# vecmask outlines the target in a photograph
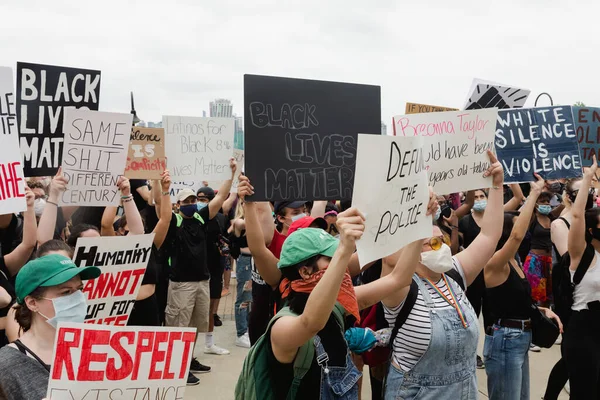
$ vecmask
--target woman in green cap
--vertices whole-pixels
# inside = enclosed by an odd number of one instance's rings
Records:
[[[17,301],[15,318],[24,332],[19,339],[0,349],[0,388],[8,400],[38,400],[44,398],[46,394],[57,326],[58,322],[84,322],[87,310],[86,300],[81,290],[83,286],[82,280],[96,279],[102,271],[96,267],[78,268],[69,258],[59,254],[50,254],[28,262],[18,273],[15,286]]]

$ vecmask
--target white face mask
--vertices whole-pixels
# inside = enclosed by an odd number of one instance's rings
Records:
[[[307,216],[307,214],[303,213],[301,214],[296,215],[291,218],[292,220],[292,222],[294,222],[298,220]]]
[[[35,199],[34,204],[34,209],[36,217],[41,217],[41,216],[46,205],[46,200],[41,198],[37,198],[39,199]]]
[[[442,244],[442,246],[438,251],[433,250],[424,252],[421,253],[421,263],[429,269],[434,272],[439,273],[445,273],[453,268],[452,259],[452,253],[450,248],[447,244]]]

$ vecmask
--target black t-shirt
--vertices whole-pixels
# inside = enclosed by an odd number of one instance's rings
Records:
[[[138,193],[137,189],[148,185],[147,180],[135,179],[130,179],[130,187],[133,198],[134,201],[138,210],[141,211],[148,206],[147,201],[143,199],[141,195]]]
[[[171,220],[166,240],[170,245],[169,253],[171,261],[170,280],[176,282],[196,282],[209,280],[210,276],[207,264],[207,249],[206,224],[209,220],[209,213],[208,206],[197,212],[204,219],[204,224],[194,217],[190,218],[183,218],[181,226],[177,228],[177,217],[173,216]]]
[[[17,216],[13,214],[11,221],[6,229],[0,229],[0,255],[4,255],[8,254],[14,250],[19,244],[22,240],[22,236],[23,224],[22,219]]]
[[[0,309],[0,317],[6,317],[10,308],[12,304],[16,298],[16,293],[13,284],[10,279],[10,274],[7,268],[4,260],[4,256],[0,255],[0,287],[4,288],[10,295],[13,300],[10,305],[4,308]],[[5,334],[5,330],[0,330],[0,348],[8,344],[8,341]]]
[[[156,297],[156,292],[147,298],[136,302],[135,303],[127,324],[129,326],[159,326],[160,324],[158,316],[159,314],[158,303]],[[158,279],[158,271],[156,261],[157,248],[153,245],[145,273],[142,281],[142,285],[151,284],[156,284]]]
[[[226,216],[219,212],[214,218],[206,223],[207,245],[207,258],[209,267],[218,267],[219,265],[221,255],[218,247],[219,235],[223,235],[227,237],[227,231],[230,225],[230,222]]]
[[[480,233],[481,229],[477,224],[473,218],[472,214],[468,214],[462,218],[459,222],[459,231],[463,234],[464,244],[464,248],[468,247]]]

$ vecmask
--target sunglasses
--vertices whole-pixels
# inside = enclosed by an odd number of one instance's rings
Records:
[[[572,196],[575,197],[576,197],[579,191],[579,189],[571,191]],[[588,194],[595,194],[595,188],[591,188],[593,187],[589,188]]]
[[[428,243],[432,250],[436,251],[442,248],[442,244],[447,244],[445,245],[451,246],[451,242],[449,237],[446,235],[443,235],[439,236],[434,236],[430,238]]]

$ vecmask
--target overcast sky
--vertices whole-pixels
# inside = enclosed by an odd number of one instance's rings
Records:
[[[147,121],[160,121],[162,114],[201,116],[211,100],[218,97],[230,98],[238,115],[243,114],[243,74],[248,73],[373,84],[382,86],[382,119],[390,128],[392,115],[403,114],[406,101],[461,108],[474,76],[533,90],[527,105],[532,105],[539,92],[549,92],[557,105],[582,101],[588,105],[599,105],[600,82],[596,79],[600,58],[598,54],[600,2],[592,0],[580,1],[533,0],[473,1],[418,0],[408,1],[306,0],[294,2],[283,0],[160,0],[130,1],[2,0],[0,65],[15,67],[17,60],[102,70],[100,111],[129,112],[129,91],[134,91],[138,116]]]

